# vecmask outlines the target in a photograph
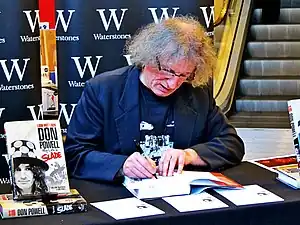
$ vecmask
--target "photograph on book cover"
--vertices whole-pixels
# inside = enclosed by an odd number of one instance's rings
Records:
[[[30,141],[26,140],[17,140],[11,143],[11,149],[13,150],[11,159],[13,167],[12,174],[13,178],[13,191],[15,196],[32,195],[43,195],[48,192],[48,188],[46,184],[45,177],[45,173],[49,168],[48,164],[43,161],[37,157],[35,144]]]

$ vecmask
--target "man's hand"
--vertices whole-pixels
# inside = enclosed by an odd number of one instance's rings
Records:
[[[177,173],[181,173],[185,165],[205,166],[206,164],[198,155],[195,150],[191,149],[184,149],[186,150],[179,149],[175,149],[171,148],[164,152],[159,162],[159,168],[158,166],[159,174],[162,176],[172,176],[174,172],[175,167],[177,166]]]
[[[128,157],[123,166],[123,171],[124,175],[125,175],[132,178],[153,178],[153,174],[157,173],[156,172],[156,166],[154,161],[149,158],[146,158],[139,153],[137,152],[135,152]]]

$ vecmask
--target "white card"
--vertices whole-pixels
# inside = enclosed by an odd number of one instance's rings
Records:
[[[276,202],[280,201],[284,201],[284,199],[265,189],[257,185],[248,185],[243,187],[245,188],[243,189],[234,190],[230,189],[213,189],[217,192],[223,196],[236,205],[246,205],[262,203]]]
[[[170,197],[162,198],[180,212],[187,212],[191,211],[202,210],[220,208],[228,207],[228,205],[227,205],[218,199],[209,194],[205,192],[201,192],[203,193],[192,195],[186,195]]]
[[[134,198],[128,198],[116,200],[107,201],[91,203],[93,206],[101,210],[117,220],[131,218],[132,218],[155,215],[164,214],[164,211],[161,210],[153,206],[138,199],[133,197]]]

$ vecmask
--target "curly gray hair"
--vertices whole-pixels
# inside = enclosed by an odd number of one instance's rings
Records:
[[[133,37],[133,38],[126,43],[125,48],[126,54],[130,54],[132,62],[137,66],[148,65],[156,65],[156,57],[175,62],[179,60],[186,59],[192,62],[196,65],[196,73],[194,79],[190,82],[194,87],[206,85],[213,74],[213,68],[216,61],[216,56],[212,41],[206,34],[204,29],[197,20],[189,16],[183,16],[179,17],[176,17],[165,20],[158,24],[152,23],[140,29]],[[187,24],[191,26],[182,26]]]

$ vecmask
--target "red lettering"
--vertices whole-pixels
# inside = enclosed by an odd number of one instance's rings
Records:
[[[45,162],[49,160],[54,159],[60,158],[62,157],[61,152],[53,152],[46,154],[42,155],[42,158]]]

